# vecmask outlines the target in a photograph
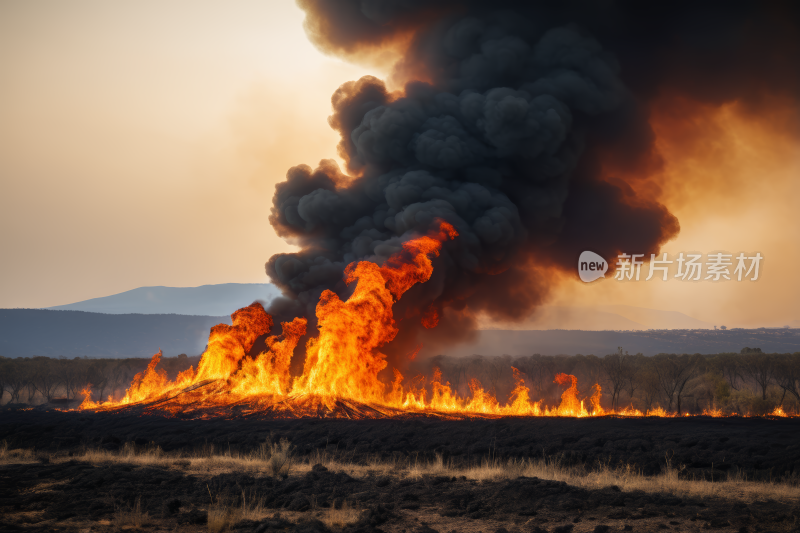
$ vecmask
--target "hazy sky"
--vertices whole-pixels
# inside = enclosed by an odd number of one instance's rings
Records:
[[[335,157],[337,136],[327,125],[331,94],[342,83],[369,73],[383,78],[390,69],[348,64],[321,54],[307,41],[302,28],[303,13],[289,0],[212,2],[163,0],[130,2],[21,0],[0,2],[0,251],[0,307],[40,307],[64,304],[150,285],[185,286],[232,282],[267,282],[263,264],[272,253],[291,249],[273,233],[268,221],[273,188],[290,166]],[[690,117],[672,114],[667,106],[652,118],[667,171],[662,199],[681,221],[681,235],[663,249],[673,256],[680,252],[759,252],[765,257],[759,282],[617,282],[607,279],[588,285],[572,280],[555,289],[553,302],[562,305],[622,304],[681,311],[704,321],[732,326],[781,325],[800,318],[800,149],[796,111],[776,104],[774,116],[749,116],[734,104],[700,111]]]

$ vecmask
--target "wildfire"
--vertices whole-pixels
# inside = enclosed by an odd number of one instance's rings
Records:
[[[349,264],[345,271],[345,283],[356,283],[352,295],[344,302],[332,291],[323,292],[316,308],[319,335],[306,344],[306,360],[301,376],[292,377],[290,367],[293,351],[306,332],[307,319],[299,318],[281,324],[282,334],[266,337],[267,350],[254,357],[248,355],[256,340],[270,331],[273,325],[272,317],[257,302],[232,314],[232,325],[216,325],[211,331],[207,348],[195,370],[191,367],[170,381],[164,370],[157,367],[163,353],[155,354],[146,370],[137,375],[120,401],[93,402],[87,389],[80,409],[112,410],[132,406],[187,416],[222,416],[270,413],[274,416],[375,417],[434,412],[442,416],[551,416],[582,417],[612,414],[627,416],[673,416],[660,409],[644,413],[630,407],[614,412],[600,407],[601,389],[597,383],[587,405],[580,397],[576,376],[562,373],[555,376],[554,382],[565,387],[559,406],[547,407],[540,401],[532,401],[521,372],[512,367],[515,386],[507,402],[503,404],[475,378],[469,382],[470,396],[461,398],[436,368],[430,381],[420,375],[403,384],[405,377],[394,368],[394,381],[384,384],[377,376],[387,365],[386,356],[379,351],[398,334],[392,307],[414,284],[427,282],[433,271],[431,257],[438,256],[443,242],[459,235],[449,223],[441,222],[437,231],[404,243],[402,250],[381,266],[365,261]],[[424,327],[436,327],[440,310],[430,306],[422,315]],[[777,409],[773,416],[788,416]]]

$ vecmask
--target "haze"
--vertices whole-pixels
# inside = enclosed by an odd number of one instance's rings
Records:
[[[267,220],[273,188],[290,166],[335,157],[337,136],[327,125],[331,94],[342,83],[369,73],[384,78],[390,67],[352,65],[323,55],[309,43],[302,29],[303,13],[290,1],[220,3],[170,0],[128,3],[7,1],[0,4],[0,145],[0,247],[3,251],[0,307],[49,307],[153,285],[188,286],[222,283],[265,283],[264,263],[271,254],[291,248],[275,235]],[[797,109],[776,103],[774,116],[753,116],[735,105],[703,110],[688,121],[665,106],[652,120],[667,167],[660,198],[681,221],[680,237],[664,246],[665,252],[759,252],[765,257],[759,282],[690,283],[658,280],[619,283],[609,279],[586,285],[574,280],[566,281],[553,292],[553,305],[625,305],[679,311],[709,323],[751,327],[781,325],[800,319],[798,267],[800,234],[800,150]]]

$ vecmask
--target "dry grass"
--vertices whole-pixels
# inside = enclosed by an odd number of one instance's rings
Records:
[[[665,468],[659,475],[646,476],[630,465],[597,464],[593,467],[564,465],[559,457],[501,460],[488,458],[473,466],[457,466],[438,455],[431,461],[408,458],[383,460],[367,457],[356,458],[352,453],[334,454],[319,450],[300,462],[293,457],[293,448],[285,439],[275,442],[270,439],[252,453],[218,451],[209,445],[188,456],[166,453],[154,444],[138,447],[128,442],[117,452],[89,449],[72,457],[57,454],[39,457],[31,450],[10,450],[6,443],[0,443],[0,463],[21,463],[50,460],[57,462],[74,458],[96,464],[117,463],[177,468],[191,474],[210,475],[227,472],[245,472],[276,477],[305,474],[317,463],[334,472],[344,472],[354,477],[383,476],[418,478],[429,475],[464,476],[468,479],[486,482],[513,479],[522,476],[560,481],[589,489],[598,489],[614,485],[625,491],[641,490],[645,492],[704,498],[717,497],[748,502],[769,499],[793,503],[800,502],[800,476],[766,481],[750,480],[733,468],[725,479],[716,481],[687,478],[680,465],[674,465],[667,459]],[[223,502],[216,502],[217,509],[209,510],[209,528],[214,512],[218,522],[230,525],[252,513],[261,516],[263,510],[254,497],[245,499],[243,494],[242,505],[235,511]],[[357,511],[352,510],[330,509],[331,519],[341,523]]]
[[[277,442],[271,442],[271,440],[261,444],[258,453],[258,459],[266,462],[268,472],[274,477],[281,477],[288,476],[290,470],[293,464],[293,448],[287,439],[284,438]]]
[[[212,505],[208,510],[207,521],[207,525],[209,533],[219,533],[228,529],[232,523],[230,509],[221,505]]]
[[[796,477],[779,479],[770,482],[749,480],[738,471],[730,471],[725,480],[715,481],[688,478],[681,475],[683,468],[674,466],[668,458],[661,474],[654,476],[646,476],[630,465],[613,466],[608,464],[600,464],[591,470],[583,466],[564,466],[558,458],[493,460],[484,459],[479,465],[466,468],[451,468],[444,464],[440,456],[435,461],[425,464],[416,464],[409,468],[408,475],[419,476],[424,474],[461,476],[478,481],[495,481],[513,479],[522,476],[559,481],[589,489],[600,489],[614,485],[625,491],[640,490],[644,492],[704,498],[715,497],[751,502],[756,500],[773,499],[786,502],[800,502],[800,480]]]
[[[382,460],[376,457],[367,457],[356,460],[354,454],[346,454],[336,455],[320,450],[316,450],[309,455],[306,461],[296,464],[294,470],[298,473],[305,473],[311,470],[313,465],[320,464],[333,471],[347,473],[354,477],[363,477],[371,475],[408,475],[407,472],[413,470],[416,460],[400,460],[396,459]]]
[[[114,514],[112,522],[114,526],[119,528],[128,527],[139,528],[145,525],[149,525],[151,521],[149,514],[142,510],[141,502],[141,498],[138,496],[133,505],[126,508],[117,508]]]
[[[154,444],[138,447],[132,443],[127,443],[117,452],[95,449],[87,449],[76,457],[92,463],[122,463],[143,466],[180,467],[191,473],[212,473],[238,471],[256,474],[265,473],[274,477],[287,477],[296,464],[293,455],[293,447],[285,438],[277,442],[268,441],[251,453],[234,452],[230,450],[216,451],[213,445],[206,445],[191,455],[185,456],[165,453],[162,449]]]
[[[353,507],[345,500],[339,510],[332,507],[324,510],[320,516],[320,520],[328,527],[338,529],[356,523],[359,519],[361,515],[361,511],[357,508]]]
[[[7,442],[6,440],[0,441],[0,464],[20,464],[34,462],[38,459],[33,450],[29,449],[9,449]]]
[[[688,478],[682,474],[682,468],[673,464],[667,459],[666,466],[658,476],[647,476],[631,465],[621,465],[599,464],[590,469],[583,466],[565,466],[558,457],[531,459],[516,459],[500,460],[486,458],[474,466],[459,467],[445,461],[441,455],[436,455],[432,461],[424,461],[413,458],[405,462],[394,461],[365,461],[357,463],[335,458],[330,454],[319,452],[310,456],[308,463],[297,467],[298,473],[310,470],[311,466],[318,463],[335,472],[344,472],[356,477],[372,475],[394,475],[400,477],[420,478],[427,475],[464,477],[468,479],[486,482],[514,479],[521,476],[566,482],[571,485],[595,490],[615,485],[624,491],[640,490],[644,492],[704,498],[717,497],[748,502],[769,499],[793,503],[800,502],[800,478],[796,477],[764,481],[748,480],[740,471],[730,470],[725,480],[715,481]]]
[[[217,497],[216,500],[212,497],[212,504],[208,510],[208,520],[207,525],[209,533],[220,533],[227,530],[235,524],[243,520],[252,520],[256,521],[264,519],[271,514],[264,507],[263,500],[252,496],[248,499],[243,490],[242,495],[241,505],[228,505],[224,498]]]

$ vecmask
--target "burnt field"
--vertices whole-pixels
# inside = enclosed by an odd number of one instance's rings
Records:
[[[670,418],[517,418],[460,420],[456,421],[431,418],[364,420],[321,419],[269,420],[232,419],[186,420],[149,415],[139,416],[126,414],[7,409],[0,414],[0,440],[7,440],[9,447],[56,452],[92,446],[114,451],[128,441],[141,445],[153,443],[167,452],[189,452],[212,443],[217,449],[252,450],[269,438],[287,438],[301,457],[322,450],[351,453],[354,457],[372,455],[383,459],[411,453],[429,459],[438,454],[457,461],[469,461],[493,454],[497,457],[537,457],[558,455],[567,463],[592,463],[598,461],[633,464],[647,475],[658,474],[667,454],[691,472],[712,471],[723,472],[735,467],[757,478],[776,478],[785,475],[800,475],[800,419],[730,417],[726,418],[696,417]]]
[[[186,420],[149,415],[6,409],[0,413],[0,439],[8,443],[0,470],[0,530],[114,530],[133,526],[151,530],[268,531],[594,531],[714,530],[727,531],[800,531],[800,420],[790,419],[689,417],[672,419],[560,418],[441,420],[430,418],[367,420],[271,420],[237,419]],[[289,448],[287,464],[274,465],[281,439]]]

